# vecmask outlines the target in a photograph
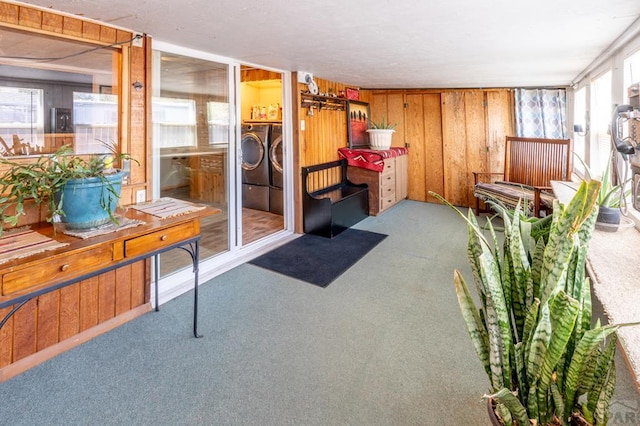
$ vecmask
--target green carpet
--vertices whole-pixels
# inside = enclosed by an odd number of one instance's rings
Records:
[[[205,337],[196,340],[191,333],[193,300],[190,292],[162,305],[160,312],[151,312],[0,384],[0,425],[269,425],[466,426],[489,425],[482,394],[488,391],[489,381],[476,355],[463,323],[453,287],[453,268],[458,268],[471,280],[466,257],[466,227],[452,211],[441,205],[404,201],[381,215],[363,220],[356,228],[389,236],[328,286],[302,285],[301,281],[246,263],[201,285],[199,329]],[[623,361],[617,364],[616,407],[640,407]]]

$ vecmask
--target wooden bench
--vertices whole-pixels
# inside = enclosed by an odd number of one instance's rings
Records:
[[[368,184],[353,184],[347,178],[347,160],[342,160],[319,164],[302,168],[303,192],[303,220],[304,232],[329,238],[333,238],[340,233],[368,216]]]
[[[506,137],[504,172],[494,173],[474,172],[474,194],[476,198],[476,215],[490,210],[480,208],[480,202],[490,200],[498,201],[509,208],[514,208],[520,199],[524,200],[533,215],[540,216],[542,212],[551,213],[554,197],[551,186],[551,180],[566,181],[571,180],[572,168],[572,141],[568,139],[545,139],[513,137]]]

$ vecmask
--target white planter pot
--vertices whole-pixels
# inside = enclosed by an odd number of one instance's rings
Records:
[[[367,132],[369,135],[369,141],[371,149],[382,150],[386,150],[390,148],[392,140],[392,134],[396,131],[392,129],[368,129]]]

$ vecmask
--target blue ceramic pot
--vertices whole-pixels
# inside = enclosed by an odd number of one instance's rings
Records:
[[[119,200],[124,172],[119,172],[101,177],[97,177],[69,180],[65,186],[55,197],[56,203],[60,202],[61,196],[63,201],[62,208],[65,214],[59,218],[70,229],[87,229],[102,225],[110,221],[110,214],[114,212]]]

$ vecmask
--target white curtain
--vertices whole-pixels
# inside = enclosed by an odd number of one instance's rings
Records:
[[[563,89],[515,89],[516,136],[536,138],[559,139],[567,139],[566,109],[566,91]]]

